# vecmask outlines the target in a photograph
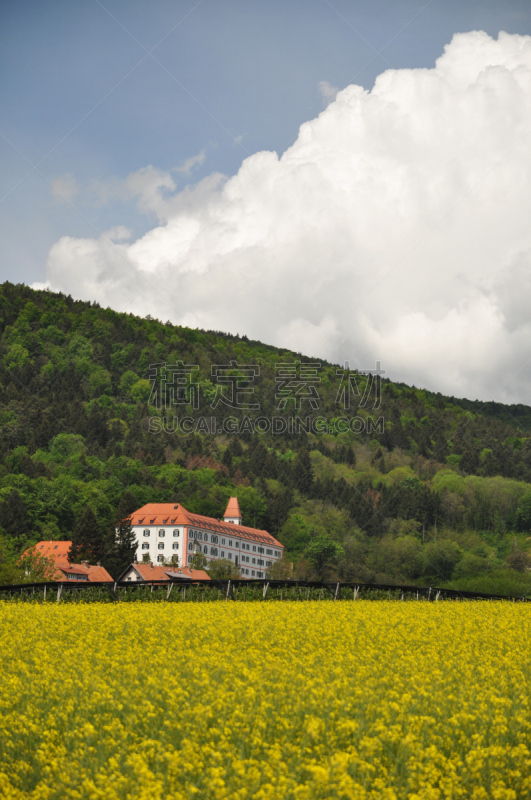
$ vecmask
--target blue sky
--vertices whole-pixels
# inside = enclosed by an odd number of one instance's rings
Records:
[[[51,245],[62,236],[91,236],[114,225],[126,225],[139,235],[154,223],[128,198],[103,199],[93,192],[94,183],[120,179],[148,165],[168,172],[201,152],[205,160],[189,174],[173,172],[178,187],[216,171],[233,176],[246,156],[261,150],[283,151],[296,137],[300,124],[317,116],[325,105],[317,85],[323,80],[340,89],[353,82],[371,89],[376,76],[388,68],[431,67],[455,32],[481,29],[494,36],[501,30],[513,33],[531,33],[531,4],[527,2],[424,0],[357,2],[310,0],[287,2],[191,2],[91,0],[76,2],[18,0],[3,3],[0,48],[2,122],[0,126],[1,194],[1,273],[4,279],[28,282],[44,279],[46,258]],[[69,198],[74,208],[53,195],[49,184],[63,176],[76,181],[77,193]]]
[[[238,333],[310,355],[371,369],[378,360],[391,378],[460,396],[531,403],[531,234],[528,221],[531,199],[531,5],[529,0],[386,0],[225,1],[111,0],[4,1],[0,29],[0,258],[2,279],[41,285],[123,310],[197,327]]]

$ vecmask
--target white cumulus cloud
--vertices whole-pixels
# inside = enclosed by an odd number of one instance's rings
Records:
[[[500,33],[496,40],[481,31],[455,35],[433,69],[386,70],[370,92],[354,84],[339,92],[319,116],[301,126],[297,140],[285,153],[259,152],[245,159],[233,178],[214,174],[179,192],[171,175],[150,166],[129,177],[126,185],[146,214],[155,215],[158,225],[136,241],[127,242],[123,236],[80,239],[64,236],[49,250],[47,285],[115,308],[205,328],[237,332],[313,356],[369,368],[379,359],[388,376],[455,395],[531,403],[531,228],[531,37]]]

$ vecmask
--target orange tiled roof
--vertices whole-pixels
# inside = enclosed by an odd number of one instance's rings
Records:
[[[59,560],[64,562],[68,562],[68,554],[72,544],[72,541],[45,540],[37,543],[32,549],[44,556],[55,561]]]
[[[249,539],[282,548],[284,546],[267,531],[217,520],[217,519],[191,513],[186,510],[182,504],[160,503],[149,503],[131,514],[132,525],[182,525],[202,528],[235,536],[239,535]]]
[[[57,568],[56,573],[55,580],[64,580],[69,574],[76,575],[87,576],[89,582],[114,582],[113,579],[104,567],[95,565],[81,564],[72,564],[64,561],[55,563]]]
[[[223,516],[231,518],[243,518],[240,510],[239,503],[237,497],[230,497],[228,504]]]
[[[200,580],[210,580],[209,576],[204,570],[196,570],[184,567],[181,568],[155,565],[151,566],[149,563],[139,562],[132,565],[140,576],[146,581],[170,581],[173,573],[177,579]]]

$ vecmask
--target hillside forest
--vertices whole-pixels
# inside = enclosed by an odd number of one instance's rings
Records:
[[[220,518],[231,495],[238,497],[245,524],[267,529],[285,545],[286,557],[275,569],[275,576],[443,586],[514,595],[531,594],[531,408],[450,398],[329,363],[222,332],[195,330],[115,311],[55,293],[6,283],[0,286],[0,584],[45,577],[43,564],[23,558],[29,546],[42,539],[75,540],[78,554],[99,559],[116,579],[131,559],[131,543],[126,531],[117,539],[115,529],[128,513],[148,502],[179,502],[192,512]],[[276,431],[262,421],[275,418]],[[289,423],[298,416],[305,424]],[[368,370],[375,365],[355,365]]]

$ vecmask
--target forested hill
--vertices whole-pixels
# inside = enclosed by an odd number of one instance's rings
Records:
[[[117,312],[51,292],[5,283],[0,288],[0,561],[4,566],[33,541],[44,539],[67,539],[88,506],[94,511],[103,537],[107,537],[124,494],[139,506],[150,501],[182,502],[189,510],[220,518],[229,496],[238,495],[246,523],[267,528],[285,544],[297,575],[337,575],[344,579],[448,582],[524,585],[527,579],[527,537],[531,531],[531,445],[527,432],[531,408],[460,400],[386,381],[375,378],[341,372],[337,366],[221,332],[193,330]]]

